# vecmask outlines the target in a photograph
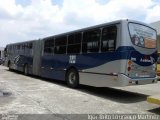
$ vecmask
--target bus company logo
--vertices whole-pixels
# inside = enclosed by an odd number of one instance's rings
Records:
[[[155,63],[155,59],[152,57],[150,57],[151,63]]]
[[[140,62],[150,63],[154,63],[154,61],[155,61],[153,57],[150,57],[150,59],[142,58],[141,57]]]
[[[70,55],[69,58],[69,63],[74,64],[76,63],[76,55]]]

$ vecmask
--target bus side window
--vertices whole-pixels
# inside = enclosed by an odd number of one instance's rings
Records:
[[[24,54],[28,55],[32,55],[32,42],[31,42],[24,44],[22,47],[22,51],[24,51]]]
[[[55,44],[54,53],[57,54],[66,54],[66,49],[67,41],[67,37],[65,36],[61,36],[63,37],[59,37],[55,39]]]
[[[45,39],[44,51],[44,55],[53,55],[54,51],[54,38],[46,40]]]
[[[83,37],[82,52],[85,53],[99,52],[100,34],[101,30],[99,29],[95,29],[97,30],[92,30],[84,32]]]
[[[103,28],[102,34],[101,49],[102,52],[113,51],[115,50],[116,45],[117,31],[117,27],[116,26],[113,26],[109,27]]]
[[[78,33],[70,35],[68,37],[68,44],[67,53],[70,54],[79,54],[80,53],[81,45],[81,33]]]
[[[32,43],[28,43],[28,46],[27,47],[30,55],[32,55]]]

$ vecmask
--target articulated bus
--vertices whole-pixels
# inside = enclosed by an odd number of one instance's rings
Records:
[[[120,20],[107,23],[73,31],[57,35],[52,36],[37,40],[29,41],[20,43],[10,44],[6,46],[6,65],[11,69],[23,72],[26,75],[30,74],[46,78],[59,80],[66,81],[69,87],[76,87],[81,84],[98,87],[109,87],[135,85],[153,83],[157,83],[156,70],[157,53],[156,40],[157,34],[155,29],[144,23],[132,20]]]

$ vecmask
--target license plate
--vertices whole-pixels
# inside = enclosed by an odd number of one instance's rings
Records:
[[[139,77],[149,77],[149,75],[139,75]]]

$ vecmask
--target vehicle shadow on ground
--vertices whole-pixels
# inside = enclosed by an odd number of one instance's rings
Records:
[[[147,95],[131,92],[126,91],[118,89],[103,87],[102,89],[102,87],[98,88],[99,87],[94,87],[83,85],[78,85],[80,86],[76,89],[72,89],[74,90],[80,91],[91,95],[97,96],[102,98],[111,100],[116,102],[128,104],[133,103],[144,101],[146,101],[147,97],[148,97]],[[40,80],[48,82],[59,85],[59,86],[68,87],[66,84],[66,82],[57,80],[50,79],[38,77],[36,76],[31,75],[28,77],[36,78],[40,79]],[[13,71],[11,71],[19,74],[23,74],[21,72]],[[71,89],[73,88],[69,88]]]
[[[101,87],[97,88],[99,87],[94,87],[83,85],[78,85],[80,86],[76,89],[72,89],[74,90],[75,90],[86,93],[92,95],[97,96],[102,98],[111,100],[116,102],[128,104],[130,103],[134,103],[143,101],[147,101],[146,100],[148,96],[146,95],[141,94],[132,92],[130,92],[118,89],[103,87],[103,88]],[[65,84],[67,83],[63,81],[53,80],[54,79],[38,78],[40,79],[47,82],[51,82],[51,83],[59,85],[65,87],[69,87]],[[71,89],[73,88],[69,88]]]
[[[87,86],[82,86],[81,84],[81,87],[79,89],[80,91],[85,92],[89,94],[90,94],[103,98],[111,100],[116,102],[128,104],[133,103],[144,101],[146,101],[147,97],[146,95],[136,93],[132,92],[130,92],[118,89],[112,88],[99,88]]]
[[[148,112],[154,113],[160,115],[160,107],[156,108],[153,109],[147,111],[150,111]]]

